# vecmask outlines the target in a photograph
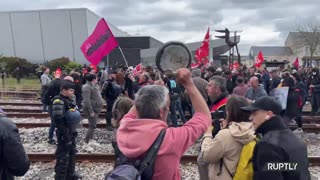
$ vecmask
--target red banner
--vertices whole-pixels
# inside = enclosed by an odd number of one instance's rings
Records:
[[[263,55],[261,51],[260,51],[255,61],[255,62],[254,66],[258,68],[260,68],[262,64],[264,61]]]
[[[102,59],[104,57],[109,53],[115,48],[118,46],[118,43],[114,37],[112,33],[105,20],[102,18],[98,23],[95,29],[91,35],[84,41],[80,48],[84,55],[90,63],[97,66]]]
[[[298,56],[293,64],[293,65],[298,71],[300,64],[299,66],[299,61]]]
[[[210,33],[210,29],[208,28],[207,32],[201,45],[195,52],[195,60],[196,62],[191,64],[191,68],[195,68],[200,66],[201,64],[205,65],[209,63],[209,51]]]
[[[234,63],[229,65],[231,66],[229,68],[232,70],[237,70],[239,67],[239,63],[237,62]]]

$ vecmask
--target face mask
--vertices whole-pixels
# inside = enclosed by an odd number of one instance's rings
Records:
[[[311,73],[314,75],[315,75],[318,73],[316,72]]]

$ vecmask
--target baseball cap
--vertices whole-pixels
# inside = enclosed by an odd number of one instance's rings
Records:
[[[282,108],[280,104],[277,100],[272,97],[268,96],[264,96],[259,98],[251,104],[249,106],[241,107],[242,110],[247,111],[254,111],[259,110],[272,111],[274,114],[279,115],[281,113],[282,109]]]

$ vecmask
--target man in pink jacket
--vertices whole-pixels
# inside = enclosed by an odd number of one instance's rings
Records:
[[[177,81],[184,86],[190,97],[195,113],[191,119],[181,127],[175,128],[168,128],[167,123],[167,118],[169,111],[169,105],[170,103],[168,91],[164,86],[154,85],[148,85],[141,88],[136,95],[135,104],[131,110],[124,117],[120,122],[120,126],[117,132],[117,141],[119,148],[124,155],[129,158],[137,158],[142,156],[152,144],[162,129],[166,129],[166,134],[157,156],[154,169],[153,180],[180,180],[181,178],[179,168],[180,160],[186,150],[195,143],[198,138],[205,132],[211,124],[211,118],[209,110],[206,103],[194,84],[191,78],[191,74],[188,69],[182,68],[177,71]]]

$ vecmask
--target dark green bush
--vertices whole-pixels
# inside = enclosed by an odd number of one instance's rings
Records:
[[[63,68],[72,61],[68,60],[70,59],[66,57],[63,57],[59,58],[49,61],[45,66],[49,68],[51,72],[55,71],[58,67],[62,68],[62,70],[66,70]]]
[[[73,69],[78,68],[80,71],[82,69],[82,65],[78,63],[74,62],[70,62],[64,66],[63,69],[64,70],[66,70],[69,74]]]
[[[6,57],[2,56],[1,58],[0,56],[0,64],[1,68],[3,68],[9,73],[7,74],[14,76],[12,77],[16,77],[17,72],[15,71],[17,67],[20,67],[20,77],[23,77],[28,76],[32,74],[35,74],[34,65],[25,59],[17,57]]]

